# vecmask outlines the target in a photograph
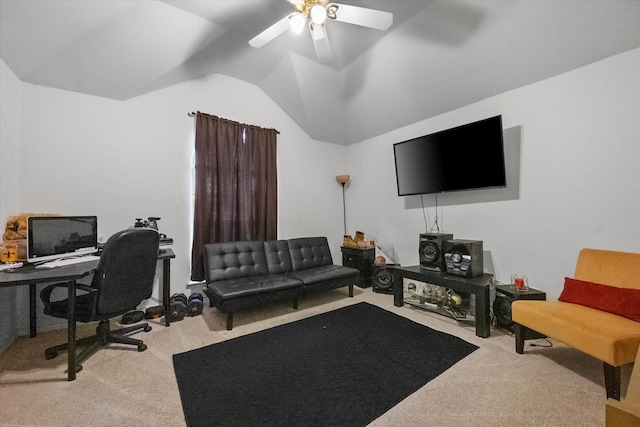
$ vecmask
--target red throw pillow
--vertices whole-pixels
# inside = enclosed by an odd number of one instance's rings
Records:
[[[566,277],[564,284],[564,289],[557,300],[581,305],[618,315],[640,322],[640,289],[631,289],[599,284]]]

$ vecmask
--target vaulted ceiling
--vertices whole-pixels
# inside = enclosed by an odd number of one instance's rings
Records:
[[[287,0],[0,0],[0,58],[25,82],[114,99],[123,100],[216,72],[256,84],[304,129],[313,139],[347,145],[570,70],[640,46],[640,0],[530,0],[423,0],[343,0],[339,3],[393,12],[393,24],[386,32],[330,20],[325,24],[334,58],[329,64],[318,63],[309,31],[296,35],[288,31],[260,49],[249,46],[248,40],[294,10]]]

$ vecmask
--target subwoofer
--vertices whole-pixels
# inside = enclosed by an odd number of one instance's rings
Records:
[[[495,299],[493,305],[493,309],[496,321],[496,326],[514,332],[511,307],[514,300],[546,300],[546,293],[532,289],[525,291],[517,291],[511,288],[507,285],[497,285]],[[525,339],[530,339],[547,338],[543,335],[529,329],[525,329]]]
[[[476,240],[467,240],[457,239],[455,240],[447,240],[445,243],[445,252],[444,256],[447,274],[469,277],[474,277],[483,274],[483,242]]]
[[[423,269],[435,271],[445,271],[446,269],[444,258],[444,242],[453,239],[453,234],[435,233],[421,233],[419,240],[419,251],[420,267]]]
[[[393,272],[393,268],[389,268],[400,264],[386,264],[382,265],[373,265],[373,275],[372,279],[373,285],[373,291],[379,293],[389,294],[393,294],[396,280],[396,278]]]

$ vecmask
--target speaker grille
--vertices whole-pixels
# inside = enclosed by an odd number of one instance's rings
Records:
[[[503,295],[498,294],[494,302],[493,306],[494,310],[494,314],[496,318],[496,322],[497,326],[513,331],[513,326],[511,304],[512,300]]]
[[[512,319],[512,303],[516,300],[546,300],[546,293],[537,290],[531,289],[525,292],[520,292],[510,289],[509,285],[497,285],[495,299],[493,303],[493,309],[497,327],[505,329],[514,332],[514,323]],[[532,339],[545,338],[545,336],[535,331],[525,328],[525,339]]]
[[[483,242],[475,240],[459,240],[450,240],[446,242],[445,253],[444,257],[447,273],[460,276],[473,277],[483,274]]]
[[[373,265],[373,291],[379,293],[392,294],[394,289],[395,281],[396,280],[392,269],[386,268],[397,264],[387,264],[385,265]]]
[[[453,239],[453,234],[435,233],[425,233],[420,234],[419,243],[419,250],[420,268],[435,271],[445,271],[446,267],[444,263],[444,243],[448,240]]]

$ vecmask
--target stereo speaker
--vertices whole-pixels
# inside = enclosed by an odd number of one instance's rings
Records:
[[[512,317],[512,302],[518,300],[546,300],[546,294],[541,291],[530,289],[526,291],[519,291],[513,290],[507,285],[497,285],[493,309],[496,320],[496,326],[514,332]],[[527,328],[525,331],[525,339],[534,339],[545,338],[547,337]]]
[[[483,242],[476,240],[469,240],[456,239],[445,241],[445,252],[444,256],[447,274],[469,277],[474,277],[483,274]]]
[[[388,267],[399,266],[399,264],[386,264],[382,265],[373,265],[373,275],[372,279],[373,285],[373,291],[379,293],[389,294],[393,294],[396,280],[396,277],[393,272],[393,269]]]
[[[420,267],[423,269],[435,271],[445,271],[446,269],[444,258],[444,242],[453,239],[453,234],[435,233],[421,233],[419,240],[419,251]]]

